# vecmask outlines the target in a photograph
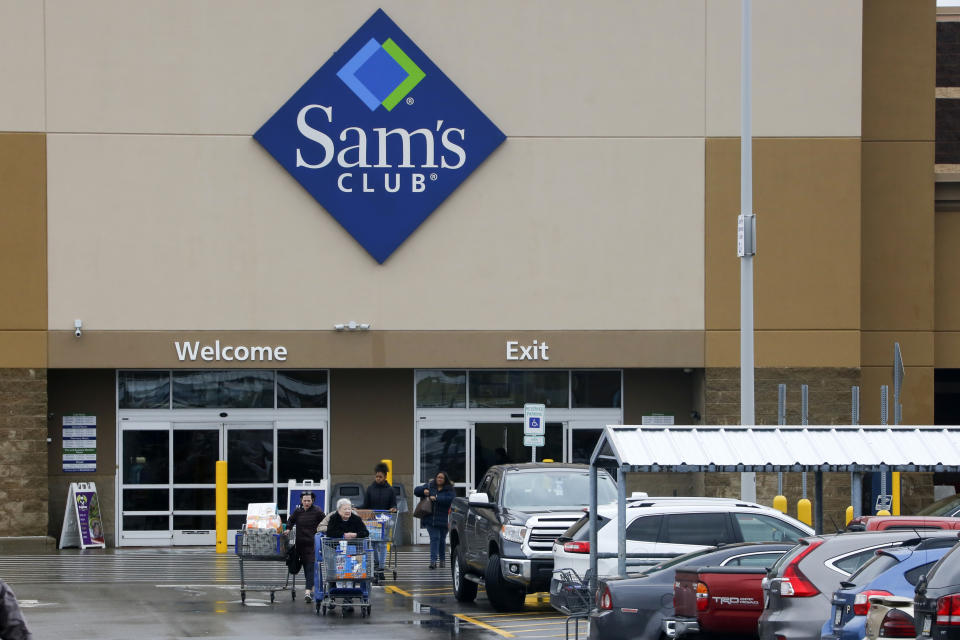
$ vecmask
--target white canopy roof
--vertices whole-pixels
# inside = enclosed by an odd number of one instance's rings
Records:
[[[864,471],[887,469],[898,471],[960,471],[960,426],[619,426],[611,425],[606,427],[591,461],[615,460],[618,466],[626,465],[632,471]]]

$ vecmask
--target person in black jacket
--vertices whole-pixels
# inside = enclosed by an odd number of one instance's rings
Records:
[[[328,526],[326,536],[330,538],[337,538],[348,539],[365,538],[369,536],[369,532],[360,517],[352,511],[352,505],[349,499],[345,498],[341,498],[337,503],[337,512],[331,516],[328,522]]]
[[[297,527],[295,545],[297,551],[301,559],[304,575],[306,591],[304,601],[308,603],[312,601],[312,593],[314,585],[315,570],[314,537],[320,523],[325,517],[324,512],[314,504],[314,494],[308,490],[301,494],[301,503],[294,512],[290,514],[287,522],[288,528]]]
[[[4,640],[32,640],[33,637],[22,614],[14,593],[4,581],[0,580],[0,637]]]
[[[416,497],[428,497],[433,504],[431,514],[421,519],[421,526],[427,529],[430,540],[430,569],[435,569],[438,562],[442,568],[445,562],[445,542],[448,531],[448,513],[452,502],[455,496],[454,485],[446,471],[439,471],[433,479],[423,485],[415,488],[414,493]]]
[[[389,511],[395,513],[397,509],[396,495],[393,488],[387,481],[387,476],[389,469],[385,463],[381,462],[374,467],[374,481],[366,490],[363,507],[365,509],[377,511]],[[376,575],[378,580],[383,578],[383,567],[386,549],[386,543],[381,540],[374,541]]]

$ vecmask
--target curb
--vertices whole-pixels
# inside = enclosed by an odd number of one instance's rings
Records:
[[[58,548],[55,538],[48,536],[14,536],[12,537],[0,537],[0,554],[8,554],[42,552],[54,551]]]

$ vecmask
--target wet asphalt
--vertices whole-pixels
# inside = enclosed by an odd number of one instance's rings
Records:
[[[0,576],[13,587],[35,639],[240,638],[312,637],[328,633],[355,638],[455,638],[463,640],[506,638],[537,640],[565,638],[565,617],[550,607],[545,594],[528,596],[524,612],[498,615],[488,604],[481,587],[476,603],[457,603],[452,594],[449,568],[429,570],[427,547],[407,547],[398,551],[396,565],[397,577],[371,589],[371,615],[365,618],[359,613],[317,615],[315,604],[304,602],[301,575],[296,582],[294,599],[283,587],[287,569],[281,562],[245,562],[246,598],[242,603],[238,559],[232,554],[216,554],[213,549],[148,549],[66,550],[44,554],[0,556]]]

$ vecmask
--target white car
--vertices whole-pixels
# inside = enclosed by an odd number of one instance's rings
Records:
[[[626,535],[627,571],[635,572],[673,557],[712,546],[741,542],[794,542],[805,536],[815,534],[812,528],[770,507],[729,498],[679,497],[652,497],[628,502]],[[583,578],[589,567],[590,550],[588,516],[584,516],[555,541],[553,548],[554,571],[570,568]],[[617,506],[608,504],[598,507],[598,553],[615,555],[598,559],[598,576],[615,576],[618,572],[618,537]]]

